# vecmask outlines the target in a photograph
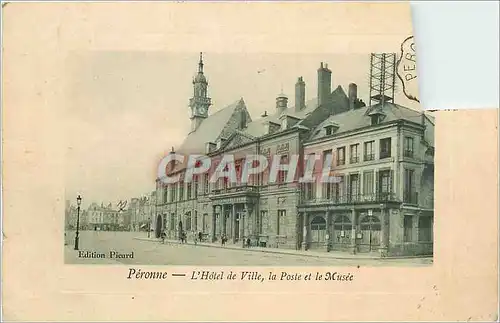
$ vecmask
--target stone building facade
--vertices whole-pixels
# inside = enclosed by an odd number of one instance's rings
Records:
[[[104,203],[98,204],[94,202],[90,205],[86,211],[87,224],[86,228],[91,230],[114,231],[118,230],[120,226],[120,213],[112,207],[112,204],[104,205]]]
[[[185,156],[196,154],[210,158],[214,168],[223,155],[234,155],[236,174],[241,174],[243,158],[250,155],[279,156],[280,163],[286,163],[292,155],[298,155],[300,160],[312,153],[324,155],[330,152],[338,163],[332,166],[342,183],[284,183],[288,171],[278,171],[276,183],[269,180],[269,169],[258,175],[252,175],[247,184],[221,179],[215,183],[209,183],[209,173],[197,175],[192,182],[184,181],[186,163],[169,166],[168,175],[181,175],[181,181],[166,185],[159,177],[156,182],[156,213],[152,223],[156,238],[164,231],[169,239],[178,239],[183,231],[189,240],[201,232],[205,241],[215,242],[226,236],[229,243],[241,244],[249,239],[252,245],[279,248],[333,250],[343,250],[351,252],[379,252],[381,256],[392,254],[432,253],[432,233],[423,228],[432,227],[433,159],[433,121],[423,113],[393,104],[368,107],[358,98],[356,84],[349,84],[348,95],[341,86],[331,89],[331,72],[326,64],[321,63],[318,72],[317,97],[306,101],[304,79],[299,77],[295,86],[295,105],[289,106],[287,95],[281,94],[276,97],[276,106],[264,112],[260,118],[253,121],[242,98],[210,115],[211,101],[208,95],[208,82],[204,73],[204,64],[200,54],[198,72],[193,81],[193,96],[190,100],[192,126],[189,134],[176,152]],[[304,171],[304,164],[299,161],[297,175],[301,176]],[[431,238],[418,238],[426,234]]]
[[[333,169],[340,180],[336,183],[304,183],[298,211],[303,227],[303,239],[302,243],[304,248],[332,250],[347,250],[353,252],[377,252],[383,255],[414,255],[431,254],[433,247],[433,158],[434,152],[433,139],[434,118],[416,111],[390,103],[386,103],[367,108],[356,109],[332,116],[315,129],[312,137],[304,143],[305,154],[320,154],[324,159],[328,155],[333,156]]]
[[[79,215],[78,214],[78,209],[76,205],[71,204],[69,200],[66,200],[65,209],[65,229],[76,230],[78,220],[77,218],[79,217],[79,227],[82,231],[88,227],[88,218],[87,211],[80,207]]]
[[[127,214],[123,216],[128,218],[128,224],[127,228],[131,231],[146,231],[150,229],[152,224],[154,214],[156,205],[156,190],[144,196],[140,197],[131,199],[126,213]]]

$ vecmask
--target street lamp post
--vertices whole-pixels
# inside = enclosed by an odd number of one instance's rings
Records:
[[[148,221],[148,238],[150,238],[151,228],[151,216]]]
[[[81,201],[82,199],[80,195],[78,195],[77,200],[77,219],[76,232],[75,241],[74,250],[79,250],[79,218]]]

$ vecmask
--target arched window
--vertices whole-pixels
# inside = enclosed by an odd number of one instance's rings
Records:
[[[311,229],[314,230],[322,230],[326,229],[326,220],[321,216],[317,216],[312,220],[311,225]]]

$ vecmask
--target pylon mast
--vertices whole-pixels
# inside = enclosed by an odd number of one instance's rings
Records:
[[[386,102],[394,102],[395,84],[396,62],[396,53],[372,53],[370,59],[370,106],[374,105],[378,103],[384,104]]]

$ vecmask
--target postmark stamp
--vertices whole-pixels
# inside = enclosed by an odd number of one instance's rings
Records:
[[[397,74],[401,81],[402,82],[404,95],[409,99],[420,103],[418,96],[418,84],[416,62],[416,55],[414,37],[410,36],[405,39],[401,45],[401,52],[400,57],[397,64]]]

